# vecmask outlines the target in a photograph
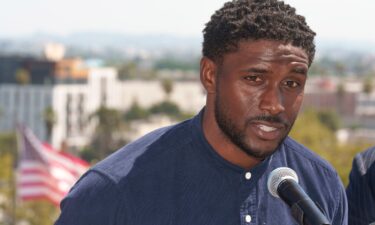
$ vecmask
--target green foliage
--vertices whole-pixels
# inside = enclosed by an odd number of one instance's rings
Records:
[[[134,62],[127,62],[129,63],[124,63],[118,67],[118,70],[119,78],[123,80],[126,79],[132,79],[137,78],[138,71],[138,67],[136,63]]]
[[[345,93],[346,92],[345,87],[343,83],[344,82],[340,82],[337,87],[336,92],[339,98],[343,97]]]
[[[296,121],[292,130],[290,134],[294,139],[311,149],[317,151],[324,157],[328,156],[328,151],[329,151],[333,148],[331,147],[336,145],[336,138],[334,133],[320,121],[317,112],[310,110],[306,110],[305,112],[301,113]]]
[[[371,146],[370,144],[366,143],[340,145],[337,141],[334,131],[335,125],[329,124],[336,119],[331,118],[335,115],[334,114],[323,112],[325,113],[317,112],[312,110],[308,110],[300,114],[290,134],[290,136],[313,151],[331,163],[338,173],[345,186],[348,184],[348,178],[352,165],[352,161],[355,154]]]
[[[15,187],[15,163],[17,160],[17,145],[15,133],[0,133],[0,167],[1,165],[0,174],[0,196],[5,197],[4,201],[0,203],[0,211],[4,211],[4,224],[17,224],[15,222],[26,221],[31,225],[48,225],[53,224],[59,211],[57,207],[48,202],[40,200],[36,201],[21,202],[16,200],[15,195],[16,188]]]
[[[350,143],[346,143],[348,144],[336,146],[336,150],[332,152],[329,159],[328,159],[337,170],[337,171],[341,178],[345,186],[348,184],[349,180],[349,174],[352,167],[352,162],[355,155],[361,151],[362,151],[372,146],[371,145],[370,143],[358,143],[354,144]]]
[[[162,114],[170,116],[174,118],[178,117],[181,113],[180,109],[179,109],[178,105],[170,101],[163,101],[161,102],[153,105],[150,109],[150,113],[155,114]]]
[[[161,82],[162,88],[165,94],[166,94],[166,98],[169,99],[170,95],[173,90],[173,81],[170,79],[163,79]]]
[[[333,58],[331,55],[327,54],[315,59],[311,66],[309,70],[309,74],[314,75],[318,75],[322,76],[328,75],[332,75],[340,77],[344,77],[349,76],[353,74],[360,76],[365,76],[363,75],[369,74],[374,71],[373,66],[373,62],[370,60],[366,60],[367,54],[360,54],[353,52],[349,52],[344,54],[336,54]]]
[[[199,71],[199,59],[197,58],[192,59],[194,60],[181,59],[175,58],[177,57],[169,56],[171,57],[166,57],[157,61],[154,66],[154,68],[158,70],[162,69],[179,70],[190,70]]]
[[[57,207],[51,203],[47,201],[43,200],[36,200],[34,201],[30,201],[21,203],[17,203],[20,205],[17,208],[17,221],[26,221],[31,225],[49,225],[53,224],[55,220],[56,220],[59,213],[59,211]]]
[[[331,131],[335,132],[339,129],[341,128],[341,122],[340,117],[337,112],[336,112],[332,110],[323,110],[325,111],[321,111],[317,112],[317,115],[321,123],[331,130]]]
[[[5,221],[8,221],[8,225],[9,224],[14,220],[15,214],[13,196],[15,195],[14,184],[14,176],[13,172],[14,164],[14,156],[8,151],[0,153],[0,163],[1,167],[0,174],[0,198],[4,198],[4,200],[0,202],[0,211],[4,212]],[[0,146],[2,142],[0,140]]]
[[[127,127],[124,121],[120,112],[116,110],[104,107],[100,107],[94,114],[90,116],[90,119],[96,119],[97,125],[93,137],[89,146],[83,151],[81,156],[87,161],[94,162],[100,160],[104,158],[128,142],[123,136],[123,134]]]
[[[168,101],[163,101],[159,103],[153,105],[149,110],[150,114],[161,114],[166,115],[178,121],[180,121],[188,119],[194,116],[194,113],[186,112],[182,111],[179,107],[178,105],[173,102],[166,100]]]
[[[16,135],[14,132],[10,132],[8,133],[0,133],[0,155],[2,154],[9,153],[17,157],[17,144]]]
[[[17,69],[15,75],[16,80],[18,84],[24,85],[29,84],[31,80],[29,71],[25,69],[19,68],[21,69]]]
[[[47,133],[47,139],[49,142],[52,135],[52,133],[53,127],[57,120],[57,116],[55,112],[53,110],[51,106],[49,106],[44,109],[42,117],[43,118]]]
[[[142,68],[137,61],[129,61],[131,62],[127,62],[119,64],[113,65],[114,66],[118,69],[118,76],[120,80],[137,79],[147,79],[145,80],[153,79],[156,77],[156,73],[154,69],[152,68],[144,67]]]
[[[363,92],[366,94],[370,94],[373,90],[373,81],[371,76],[369,76],[365,78],[363,82]]]
[[[148,110],[143,108],[140,106],[139,105],[137,101],[133,101],[132,105],[131,106],[127,112],[125,112],[124,116],[125,120],[129,121],[134,120],[146,119],[148,118],[150,114]]]
[[[96,118],[98,122],[98,125],[96,129],[98,131],[102,131],[107,132],[113,130],[120,130],[122,125],[121,120],[121,114],[118,110],[106,108],[107,107],[102,106],[92,115],[91,115],[90,119]]]

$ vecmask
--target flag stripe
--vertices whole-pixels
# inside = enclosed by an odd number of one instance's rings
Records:
[[[54,193],[55,193],[58,195],[64,196],[66,195],[68,190],[66,191],[62,191],[49,183],[43,182],[32,182],[34,183],[21,184],[22,190],[18,193],[21,195],[29,193],[29,192],[34,190],[34,189],[42,187],[47,189]]]
[[[45,187],[36,187],[34,188],[22,189],[19,194],[20,198],[24,200],[34,200],[32,199],[36,197],[40,197],[44,196],[48,199],[52,200],[53,203],[59,203],[64,196],[63,194],[60,194]]]
[[[20,159],[18,164],[17,193],[22,200],[29,200],[46,199],[58,205],[59,203],[82,174],[88,169],[89,165],[88,163],[70,154],[59,152],[46,143],[42,143],[28,128],[24,127],[19,128]]]

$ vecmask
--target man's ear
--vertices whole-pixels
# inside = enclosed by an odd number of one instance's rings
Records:
[[[202,57],[202,58],[200,62],[200,79],[202,84],[206,90],[207,94],[210,94],[215,93],[216,89],[216,85],[217,83],[216,79],[217,67],[215,63],[210,59],[206,57]]]

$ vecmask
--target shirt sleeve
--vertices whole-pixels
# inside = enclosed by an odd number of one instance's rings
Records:
[[[363,161],[360,154],[358,154],[353,161],[352,169],[350,173],[349,180],[349,184],[346,190],[347,195],[348,199],[349,209],[349,224],[363,225],[367,225],[375,221],[375,205],[374,194],[370,187],[370,183],[375,177],[370,178],[371,174],[368,170],[365,174]],[[375,164],[371,165],[374,169]]]
[[[117,224],[117,207],[120,201],[120,197],[114,182],[100,174],[92,171],[89,172],[79,180],[71,190],[67,197],[61,202],[61,213],[55,224],[56,225],[113,225]]]

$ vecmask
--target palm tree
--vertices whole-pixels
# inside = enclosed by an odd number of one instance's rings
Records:
[[[52,108],[53,107],[49,106],[48,107],[44,109],[43,114],[43,119],[45,124],[47,139],[48,143],[49,142],[51,141],[52,133],[54,124],[57,122],[57,118],[56,114]]]
[[[93,137],[90,145],[88,154],[90,154],[93,158],[89,161],[102,159],[116,150],[127,142],[123,137],[123,133],[127,128],[122,117],[122,115],[118,110],[106,108],[107,107],[102,106],[94,113],[89,117],[90,120],[95,119],[97,123]]]
[[[173,90],[173,81],[170,79],[163,79],[161,82],[162,87],[164,92],[166,95],[166,100],[168,101],[170,97],[170,95]]]
[[[363,92],[367,95],[369,95],[373,90],[373,82],[371,77],[369,75],[363,82]]]
[[[24,69],[17,69],[16,72],[15,77],[18,84],[23,85],[29,84],[31,79],[30,78],[30,74],[28,70]]]

